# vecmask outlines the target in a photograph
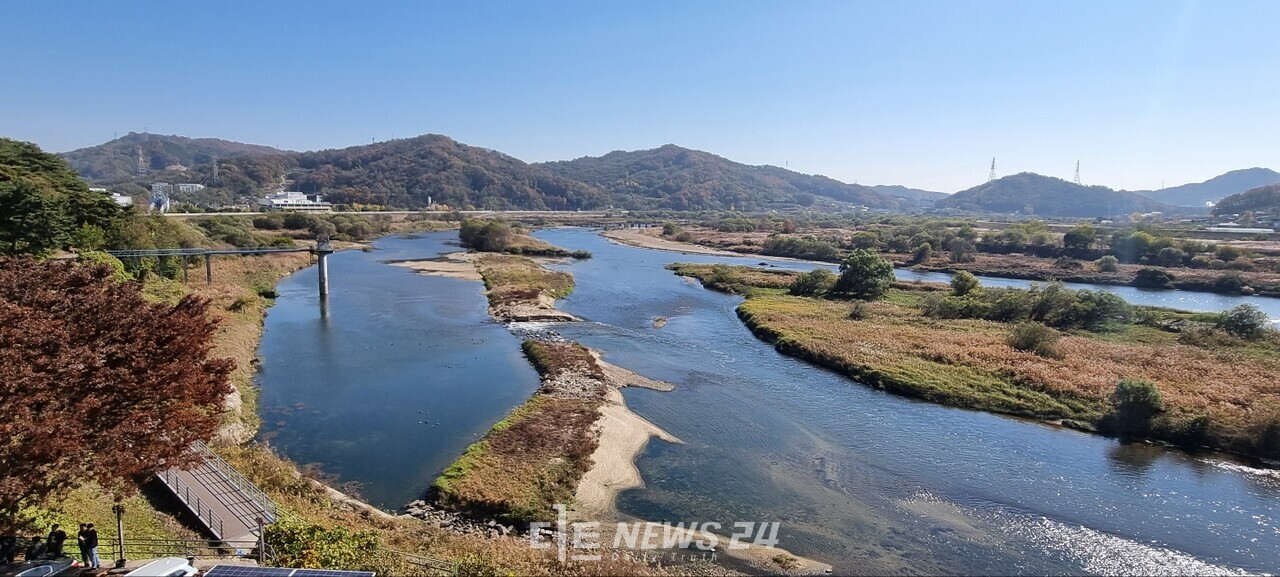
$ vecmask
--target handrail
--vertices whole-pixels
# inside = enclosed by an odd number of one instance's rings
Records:
[[[157,476],[173,491],[175,495],[195,513],[196,517],[202,521],[218,539],[224,537],[224,524],[222,518],[202,501],[198,496],[193,496],[189,486],[176,475],[174,469],[167,469]]]
[[[203,441],[196,441],[191,447],[204,458],[205,463],[211,466],[257,507],[263,516],[263,522],[269,524],[278,518],[277,506],[274,501],[259,488],[212,451]],[[253,519],[245,519],[245,521],[257,521]]]
[[[257,548],[260,543],[256,540],[236,540],[232,541],[165,538],[126,538],[124,542],[126,551],[134,558],[146,558],[171,556],[213,558],[257,558]],[[100,540],[103,558],[119,558],[118,542],[114,535],[104,535]],[[264,553],[265,559],[274,559],[275,555],[272,547],[267,543]]]

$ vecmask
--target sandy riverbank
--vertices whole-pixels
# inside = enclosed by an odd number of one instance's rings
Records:
[[[432,276],[440,276],[475,281],[483,281],[475,263],[479,254],[466,251],[457,251],[445,254],[437,258],[421,260],[391,261],[387,264],[413,270],[421,274]]]
[[[658,250],[688,254],[696,254],[718,256],[750,257],[751,255],[709,248],[698,245],[670,240],[656,236],[645,234],[641,229],[619,229],[602,231],[601,235],[615,244]]]

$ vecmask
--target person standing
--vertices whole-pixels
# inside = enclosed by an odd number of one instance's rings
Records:
[[[5,563],[12,563],[16,557],[17,549],[17,536],[15,531],[10,530],[2,537],[0,537],[0,562]]]
[[[85,544],[88,554],[88,558],[85,562],[93,569],[99,569],[101,565],[100,559],[97,551],[98,545],[98,535],[93,523],[88,523],[85,533]]]
[[[84,523],[80,523],[78,532],[77,533],[77,540],[80,553],[80,557],[83,563],[87,566],[89,563],[89,558],[85,535],[87,525]]]
[[[60,529],[59,524],[54,524],[48,536],[48,552],[54,558],[63,556],[63,547],[67,537],[66,532]]]

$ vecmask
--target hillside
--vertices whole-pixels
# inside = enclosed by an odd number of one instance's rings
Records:
[[[940,192],[911,188],[899,185],[872,185],[871,188],[883,193],[889,194],[896,197],[905,198],[917,201],[927,201],[931,202],[943,199],[949,196],[949,194]]]
[[[1214,214],[1236,214],[1251,211],[1255,213],[1270,211],[1275,214],[1280,214],[1280,184],[1272,184],[1255,188],[1245,192],[1226,197],[1219,202],[1214,208]]]
[[[679,210],[728,209],[748,211],[795,205],[810,206],[823,200],[888,209],[898,208],[899,202],[894,197],[864,186],[848,184],[819,175],[807,175],[772,166],[752,166],[739,163],[705,152],[687,149],[668,144],[656,149],[633,151],[615,151],[600,157],[585,157],[568,161],[549,162],[535,165],[563,177],[580,181],[610,193],[618,206],[637,209],[656,208]]]
[[[1057,178],[1031,173],[1021,173],[994,180],[954,194],[937,202],[935,207],[980,212],[1033,214],[1040,216],[1071,217],[1087,217],[1110,216],[1135,212],[1161,211],[1176,212],[1177,208],[1129,192],[1117,191],[1101,186],[1082,186]]]
[[[59,154],[75,170],[83,177],[95,183],[115,184],[134,180],[137,172],[138,146],[142,149],[143,158],[148,171],[162,171],[170,167],[191,167],[198,164],[209,164],[214,157],[224,158],[238,155],[255,156],[275,155],[286,152],[271,147],[230,141],[214,138],[191,138],[173,135],[160,135],[131,132],[124,136],[99,145]]]
[[[296,154],[292,156],[298,168],[293,188],[304,192],[324,194],[331,202],[349,204],[358,203],[410,209],[423,208],[431,201],[457,208],[559,210],[598,209],[610,206],[610,197],[594,187],[553,174],[544,169],[496,151],[462,144],[442,135],[424,135],[417,137],[338,149]]]
[[[1157,190],[1133,191],[1139,194],[1169,204],[1184,206],[1204,207],[1208,203],[1216,203],[1223,198],[1266,185],[1280,183],[1280,173],[1269,169],[1256,167],[1247,169],[1231,171],[1200,183],[1194,183]]]

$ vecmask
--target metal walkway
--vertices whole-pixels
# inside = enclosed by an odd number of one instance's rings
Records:
[[[187,471],[169,469],[156,476],[193,513],[215,538],[224,542],[238,542],[254,540],[258,537],[259,518],[264,525],[273,522],[278,516],[275,503],[265,494],[202,443],[196,442],[192,448],[204,458],[199,465]]]

